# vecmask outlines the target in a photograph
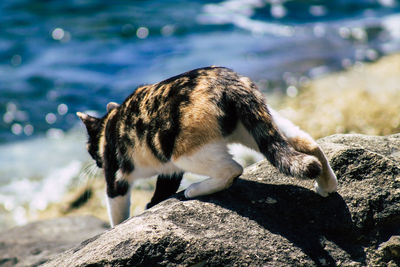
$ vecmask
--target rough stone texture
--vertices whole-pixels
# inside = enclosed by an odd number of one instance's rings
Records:
[[[104,232],[108,225],[94,217],[86,216],[82,217],[68,217],[44,221],[40,221],[28,224],[24,226],[14,228],[0,233],[0,266],[37,266],[47,261],[52,257],[62,252],[75,246],[81,242],[89,238]]]
[[[312,181],[298,180],[279,174],[271,165],[264,161],[247,168],[244,175],[228,190],[209,196],[183,202],[181,194],[164,202],[96,237],[85,241],[81,245],[67,251],[46,264],[46,266],[124,266],[128,265],[139,266],[193,266],[244,266],[248,265],[255,266],[383,266],[399,264],[399,259],[377,247],[392,236],[400,234],[400,169],[399,164],[400,134],[384,137],[374,137],[358,135],[337,135],[319,140],[339,179],[339,191],[324,199],[312,191]]]
[[[385,258],[385,259],[389,260],[394,259],[400,259],[400,236],[392,236],[388,241],[381,244],[379,248],[384,254]]]

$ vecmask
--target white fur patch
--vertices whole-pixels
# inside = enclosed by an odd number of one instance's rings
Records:
[[[294,124],[289,120],[280,115],[278,112],[271,108],[269,108],[270,112],[275,123],[281,132],[289,139],[293,138],[304,139],[315,145],[320,151],[319,160],[321,163],[323,168],[322,173],[316,180],[314,187],[316,192],[323,197],[327,197],[329,193],[336,192],[338,183],[336,176],[331,167],[325,155],[313,138],[307,133]]]
[[[269,107],[269,110],[275,123],[281,132],[288,138],[296,138],[294,137],[303,138],[315,142],[311,136],[307,133],[304,131],[300,129],[300,127],[294,124],[289,120],[281,115],[276,111],[273,109]]]
[[[236,143],[241,144],[249,148],[258,152],[259,152],[259,149],[257,144],[253,137],[245,128],[241,122],[239,122],[236,128],[231,135],[226,138],[227,143]]]
[[[328,164],[326,168],[323,172],[321,176],[317,179],[314,185],[315,191],[320,195],[323,197],[327,197],[329,193],[332,193],[337,191],[338,182],[335,174],[329,164]]]
[[[108,214],[111,226],[112,227],[113,227],[118,224],[129,218],[130,204],[130,190],[128,190],[128,193],[124,196],[120,196],[112,198],[107,197],[107,206]]]
[[[188,198],[214,193],[229,187],[235,178],[243,172],[243,168],[238,163],[232,159],[232,156],[228,152],[227,146],[225,141],[206,144],[197,151],[189,156],[183,156],[175,160],[174,164],[183,170],[197,174],[208,176],[209,178],[201,182],[193,184],[185,190],[185,196]]]

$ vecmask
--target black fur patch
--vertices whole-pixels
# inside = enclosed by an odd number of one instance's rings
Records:
[[[176,138],[180,131],[179,129],[179,125],[168,129],[159,132],[159,141],[161,145],[161,148],[165,158],[168,160],[171,158],[175,144],[175,142]]]
[[[133,170],[134,172],[134,165],[131,160],[127,159],[121,159],[120,164],[120,168],[123,173],[128,174],[132,172]]]
[[[223,115],[219,116],[218,119],[220,130],[223,136],[226,136],[231,134],[235,129],[237,125],[238,121],[237,109],[236,108],[235,103],[229,99],[228,98],[226,92],[222,92],[222,96],[217,103],[217,107],[218,105],[223,113]]]
[[[151,122],[143,127],[148,129],[145,133],[147,143],[153,153],[160,161],[165,162],[171,158],[175,145],[176,139],[181,130],[180,120],[181,116],[180,111],[182,107],[190,102],[190,93],[196,85],[196,80],[197,74],[191,72],[187,75],[180,75],[159,83],[154,87],[154,92],[157,92],[157,97],[153,98],[153,102],[147,107],[152,117]],[[167,95],[164,100],[163,106],[159,107],[161,100],[159,97],[163,91],[167,91]],[[161,148],[160,152],[155,145],[155,141],[159,142]],[[158,132],[158,140],[154,140],[154,139]]]
[[[322,168],[321,164],[317,161],[316,161],[314,162],[313,162],[309,165],[308,166],[307,172],[305,174],[306,177],[309,178],[316,178],[321,174]]]
[[[140,103],[143,99],[149,89],[149,87],[145,86],[137,88],[127,99],[126,97],[126,99],[121,106],[124,106],[125,108],[123,112],[126,117],[126,119],[133,119],[131,118],[140,114]],[[129,105],[126,105],[126,103],[129,99],[130,101]]]
[[[174,194],[175,194],[179,187],[183,176],[183,173],[177,173],[179,174],[167,175],[159,175],[157,178],[156,188],[153,196],[151,200],[146,206],[147,209],[165,200]]]
[[[169,110],[167,110],[169,117],[168,119],[169,121],[168,125],[161,121],[158,122],[165,125],[159,125],[161,129],[159,136],[159,140],[163,154],[168,160],[172,155],[175,144],[176,139],[181,130],[180,120],[181,118],[180,110],[183,105],[187,105],[189,102],[189,96],[191,87],[185,87],[181,88],[177,87],[170,88],[171,99],[172,98],[169,102]]]
[[[132,101],[130,104],[129,109],[126,114],[128,118],[134,115],[138,115],[140,112],[139,103],[136,101]]]
[[[112,188],[107,186],[107,193],[108,197],[113,198],[119,196],[123,196],[127,194],[129,188],[129,184],[127,181],[121,180],[122,181],[117,181]]]
[[[160,106],[160,97],[158,96],[152,99],[153,101],[149,107],[149,110],[150,114],[154,114],[155,113],[159,110]]]
[[[137,135],[139,139],[142,139],[145,133],[146,125],[144,124],[142,119],[140,117],[136,122],[135,128],[136,130]]]
[[[117,128],[118,114],[117,114],[111,117],[107,123],[105,131],[106,135],[105,134],[106,143],[103,156],[104,162],[104,170],[107,187],[107,193],[109,197],[114,197],[119,195],[116,190],[115,177],[116,173],[119,168],[117,157],[117,140],[118,142]]]
[[[100,168],[102,168],[103,163],[101,158],[99,154],[98,155],[99,145],[99,141],[101,134],[102,126],[104,118],[100,119],[95,119],[88,121],[84,122],[87,129],[88,135],[88,152],[95,161],[97,166]]]
[[[154,143],[154,139],[152,134],[156,134],[154,132],[155,127],[149,127],[149,131],[147,134],[146,138],[146,142],[150,149],[153,153],[156,158],[162,162],[166,162],[169,160],[159,151],[158,151]]]
[[[122,146],[129,146],[133,147],[134,145],[134,140],[132,140],[126,133],[124,134],[120,137],[119,145]]]

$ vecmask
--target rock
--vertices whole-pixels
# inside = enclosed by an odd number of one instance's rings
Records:
[[[384,254],[385,260],[389,261],[392,260],[400,260],[400,236],[392,236],[388,241],[381,244],[379,248]]]
[[[56,219],[31,223],[24,226],[14,228],[0,233],[0,266],[37,266],[44,263],[52,257],[62,252],[75,246],[85,240],[101,233],[107,228],[107,224],[100,220],[90,216],[83,216],[81,217],[67,217]]]
[[[319,141],[338,177],[339,183],[338,192],[324,199],[312,191],[312,180],[299,180],[279,174],[268,162],[263,161],[249,167],[230,189],[212,195],[192,200],[183,201],[181,193],[128,220],[112,229],[84,242],[80,245],[63,253],[44,266],[193,266],[247,266],[335,266],[385,266],[398,264],[397,259],[387,257],[377,249],[381,243],[400,233],[400,171],[398,154],[400,150],[400,134],[384,137],[375,137],[359,135],[336,135],[325,138]]]

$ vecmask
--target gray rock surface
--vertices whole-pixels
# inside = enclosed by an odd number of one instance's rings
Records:
[[[230,189],[199,199],[182,201],[182,193],[162,203],[100,235],[85,241],[78,246],[61,254],[45,264],[45,266],[233,266],[375,266],[399,265],[399,259],[393,251],[383,244],[391,237],[400,234],[400,134],[384,137],[376,137],[357,135],[335,135],[319,140],[320,144],[326,153],[338,177],[339,183],[338,193],[322,198],[311,190],[313,181],[296,179],[282,175],[268,163],[264,161],[249,167]]]
[[[392,236],[389,240],[383,243],[379,246],[380,251],[383,252],[385,259],[389,260],[394,259],[400,259],[400,236]]]
[[[105,223],[96,218],[88,216],[82,217],[67,217],[44,221],[40,221],[28,224],[24,226],[13,228],[0,233],[0,266],[37,266],[45,262],[56,255],[75,246],[81,242],[89,238],[104,232],[107,227]]]

